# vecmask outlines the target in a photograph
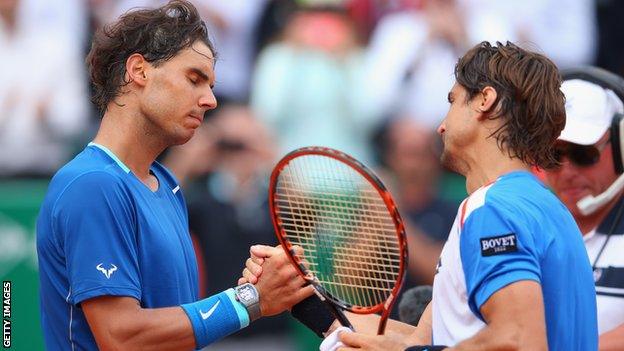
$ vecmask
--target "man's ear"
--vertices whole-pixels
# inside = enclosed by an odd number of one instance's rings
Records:
[[[128,57],[126,64],[126,82],[133,82],[141,86],[145,86],[147,78],[147,72],[149,64],[141,54],[135,53]]]
[[[486,86],[481,92],[481,93],[476,95],[474,99],[475,109],[483,116],[485,116],[495,108],[494,104],[496,103],[497,97],[497,93],[495,89],[490,86]]]

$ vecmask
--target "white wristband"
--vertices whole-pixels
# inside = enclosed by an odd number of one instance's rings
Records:
[[[343,331],[350,331],[352,330],[346,327],[342,326],[335,330],[328,336],[324,339],[319,348],[320,351],[334,351],[341,347],[345,345],[341,342],[340,342],[338,338],[338,334]]]

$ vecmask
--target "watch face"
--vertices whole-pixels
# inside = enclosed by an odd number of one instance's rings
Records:
[[[251,302],[256,299],[255,298],[255,293],[250,286],[246,286],[245,287],[241,287],[238,292],[238,295],[241,301],[246,302]]]

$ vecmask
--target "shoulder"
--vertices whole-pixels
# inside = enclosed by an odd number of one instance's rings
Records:
[[[472,194],[465,201],[460,210],[462,214],[462,224],[471,216],[482,213],[494,214],[512,221],[527,216],[543,216],[545,208],[563,208],[557,198],[536,178],[531,174],[527,172],[516,172],[511,174],[501,177],[494,182],[479,189]]]
[[[45,202],[54,208],[60,203],[87,204],[100,197],[112,198],[127,194],[128,190],[128,173],[119,167],[117,163],[101,152],[97,149],[92,147],[88,147],[72,160],[59,170],[51,180]]]
[[[129,198],[127,186],[119,176],[106,170],[89,170],[69,177],[58,184],[50,185],[53,186],[58,186],[58,193],[53,205],[53,209],[57,208],[59,204],[76,206],[87,206],[96,202],[96,200],[106,198],[109,205],[113,203],[110,199]]]
[[[59,198],[69,191],[81,192],[86,196],[92,194],[94,189],[111,188],[119,188],[124,186],[124,179],[127,174],[112,162],[99,154],[98,151],[91,148],[86,148],[73,159],[60,169],[52,178],[48,188],[48,197]]]

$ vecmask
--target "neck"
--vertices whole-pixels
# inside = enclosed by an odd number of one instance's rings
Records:
[[[112,151],[137,177],[144,181],[150,177],[149,168],[159,154],[163,152],[166,147],[162,140],[158,140],[158,136],[147,133],[145,127],[139,122],[144,119],[127,111],[139,111],[131,106],[121,107],[111,103],[103,117],[98,133],[93,141],[106,147]]]
[[[513,171],[523,170],[530,171],[530,166],[517,158],[512,158],[505,152],[501,151],[493,138],[489,138],[480,146],[472,149],[474,153],[468,154],[465,160],[467,166],[464,175],[466,178],[466,188],[469,195],[479,188],[495,180],[499,177]]]

